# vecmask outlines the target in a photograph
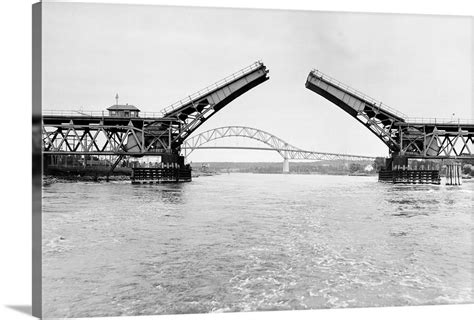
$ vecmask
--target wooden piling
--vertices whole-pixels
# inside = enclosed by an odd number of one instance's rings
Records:
[[[131,179],[132,183],[155,183],[178,182],[187,182],[191,181],[191,169],[185,168],[179,168],[168,165],[165,164],[164,168],[157,167],[153,168],[133,168]]]
[[[450,163],[446,165],[446,185],[461,185],[462,183],[462,177],[461,164],[459,163]]]
[[[438,170],[402,170],[381,170],[379,173],[379,181],[390,182],[396,184],[440,184],[440,176]]]

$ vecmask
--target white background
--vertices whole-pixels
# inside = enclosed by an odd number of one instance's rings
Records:
[[[34,1],[28,0],[2,0],[0,4],[0,74],[1,130],[2,136],[0,147],[1,152],[0,163],[1,194],[0,230],[0,319],[28,319],[31,305],[31,6]],[[357,0],[307,1],[301,0],[284,1],[276,0],[229,0],[169,1],[149,0],[147,1],[101,1],[105,2],[216,6],[262,8],[301,9],[344,11],[412,13],[436,14],[474,15],[474,4],[470,1],[453,0],[447,1],[400,0],[396,1]],[[420,319],[424,318],[445,319],[470,319],[474,313],[474,305],[460,305],[456,306],[437,306],[307,311],[289,312],[270,312],[200,315],[155,316],[145,317],[110,318],[115,319],[265,319],[296,317],[303,319],[318,317],[325,319],[343,319],[347,318],[364,319]]]

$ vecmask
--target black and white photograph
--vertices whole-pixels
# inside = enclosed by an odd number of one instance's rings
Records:
[[[46,1],[32,5],[33,40],[33,191],[33,274],[33,315],[42,318],[70,318],[280,311],[469,304],[473,303],[474,272],[473,215],[474,176],[473,17],[462,16],[296,10],[199,7]]]

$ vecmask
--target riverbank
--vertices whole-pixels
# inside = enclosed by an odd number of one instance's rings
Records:
[[[113,175],[108,177],[106,176],[79,176],[81,175],[73,176],[65,176],[43,175],[42,182],[43,186],[48,185],[55,183],[59,183],[88,182],[100,182],[123,181],[130,181],[130,176],[126,175]]]
[[[219,172],[210,172],[194,171],[193,169],[192,174],[192,178],[195,178],[203,176],[212,176],[222,174]]]
[[[111,173],[109,167],[73,167],[75,168],[67,167],[44,168],[42,182],[43,180],[43,185],[47,185],[58,182],[94,182],[117,181],[129,181],[133,169],[122,167],[117,168]]]

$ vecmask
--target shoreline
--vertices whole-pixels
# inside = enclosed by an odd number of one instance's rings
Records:
[[[64,183],[87,182],[95,182],[99,183],[103,182],[124,181],[130,181],[130,176],[124,175],[113,175],[108,177],[106,176],[75,175],[76,176],[68,175],[42,175],[42,185],[44,186],[49,185],[55,183]]]

